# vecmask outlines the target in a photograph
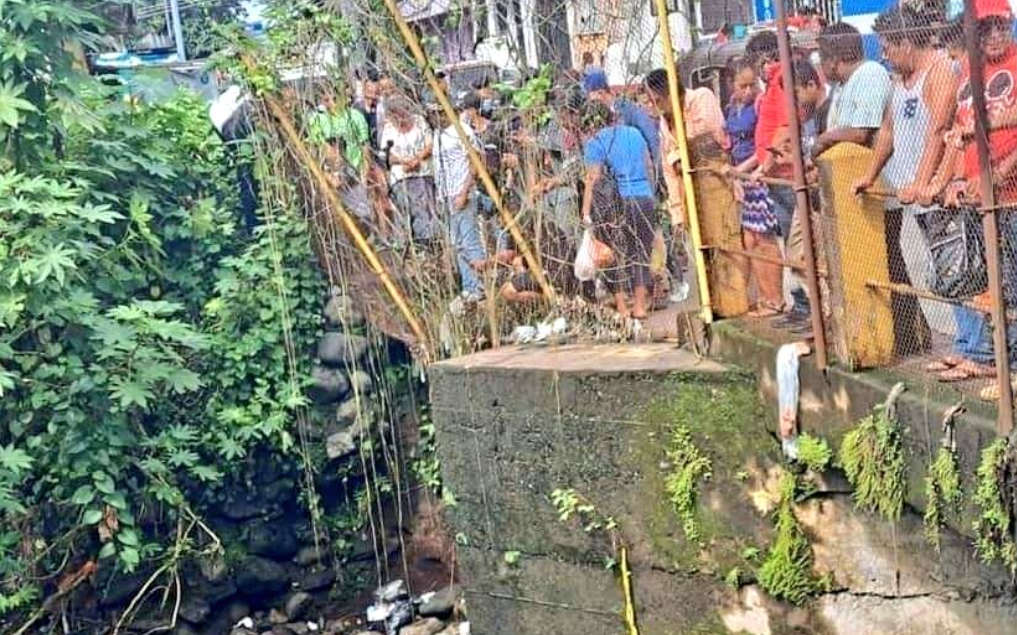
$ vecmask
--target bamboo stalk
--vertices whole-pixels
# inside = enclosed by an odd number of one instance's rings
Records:
[[[667,73],[669,90],[674,119],[674,136],[678,144],[686,209],[700,296],[703,323],[710,324],[713,320],[712,302],[700,228],[698,211],[691,169],[692,169],[678,80],[668,18],[669,14],[665,0],[653,0],[656,4],[659,35],[662,41],[665,68]]]

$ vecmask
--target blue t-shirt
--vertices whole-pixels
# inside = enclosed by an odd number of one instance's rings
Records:
[[[600,165],[609,167],[618,183],[619,193],[622,198],[653,197],[653,192],[647,172],[648,149],[646,142],[637,128],[631,126],[615,125],[603,129],[584,144],[584,159],[587,166]]]
[[[757,113],[755,107],[751,105],[740,105],[730,104],[725,111],[725,129],[732,141],[731,157],[734,164],[739,165],[755,154],[755,131],[757,119]]]
[[[652,159],[655,166],[660,164],[660,144],[659,121],[651,116],[643,108],[631,101],[624,99],[617,99],[614,104],[614,110],[623,125],[635,127],[641,134],[648,147]]]

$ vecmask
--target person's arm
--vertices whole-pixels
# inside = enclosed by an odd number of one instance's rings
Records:
[[[888,107],[884,116],[883,125],[877,134],[872,161],[868,170],[864,177],[852,185],[852,191],[856,196],[871,188],[878,178],[894,151],[893,142],[893,125],[892,108]]]
[[[819,156],[832,147],[840,143],[854,143],[860,145],[867,145],[874,128],[860,128],[842,127],[828,130],[818,137],[814,152],[814,156]]]
[[[914,181],[902,198],[906,202],[912,201],[920,190],[924,188],[934,179],[944,153],[944,138],[953,121],[956,104],[955,96],[958,86],[958,78],[947,63],[938,63],[929,71],[924,86],[923,97],[929,108],[930,116],[929,128],[926,132],[922,157]]]

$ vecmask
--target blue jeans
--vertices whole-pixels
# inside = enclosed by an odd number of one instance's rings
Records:
[[[773,211],[777,217],[780,229],[780,235],[785,239],[789,239],[794,214],[796,207],[796,195],[793,187],[782,185],[770,185],[770,195],[774,205]]]
[[[992,320],[990,315],[959,306],[955,306],[956,333],[954,343],[954,352],[975,363],[994,365],[995,361]],[[1001,266],[1003,283],[1004,301],[1007,317],[1012,318],[1017,306],[1017,255],[1011,249],[1010,245],[1017,245],[1017,211],[1008,211],[999,215],[1000,242],[1002,246]],[[1007,335],[1008,351],[1011,364],[1017,361],[1017,325],[1007,320]]]
[[[476,211],[476,200],[471,197],[464,210],[455,210],[452,201],[447,201],[445,206],[449,213],[449,239],[454,251],[456,259],[456,264],[461,280],[462,290],[467,293],[478,294],[483,294],[483,284],[481,279],[470,263],[486,259],[486,250],[482,239]]]

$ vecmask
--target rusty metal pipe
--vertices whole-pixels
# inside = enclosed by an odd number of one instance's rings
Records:
[[[1008,436],[1014,429],[1013,392],[1011,385],[1005,307],[1002,284],[1002,272],[998,214],[988,213],[983,216],[989,289],[992,306],[993,335],[999,397],[997,420],[997,433],[1002,436]],[[983,63],[977,26],[975,0],[965,0],[964,27],[965,41],[969,56],[970,82],[972,93],[972,105],[975,117],[975,139],[980,169],[980,191],[982,208],[995,209],[996,203],[988,136],[989,125],[986,107]]]
[[[825,370],[828,366],[825,328],[814,244],[814,235],[812,229],[811,204],[809,199],[804,158],[802,153],[799,114],[794,82],[790,43],[787,30],[786,13],[783,1],[774,2],[776,14],[776,32],[782,72],[791,145],[796,197],[796,212],[799,216],[803,234],[804,256],[806,264],[806,283],[811,305],[811,318],[815,344],[816,365],[821,370]]]

